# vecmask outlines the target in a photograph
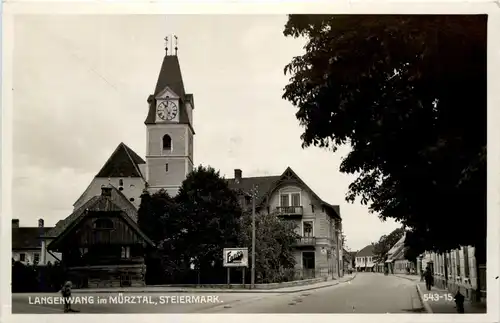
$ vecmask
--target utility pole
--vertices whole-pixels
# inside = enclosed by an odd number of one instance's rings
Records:
[[[251,255],[252,259],[251,270],[251,288],[254,289],[255,287],[255,259],[256,233],[255,212],[255,196],[256,194],[255,187],[253,187],[252,192],[252,246]]]

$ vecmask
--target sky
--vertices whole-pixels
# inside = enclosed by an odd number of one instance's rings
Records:
[[[359,250],[400,226],[392,220],[383,222],[358,201],[351,205],[344,200],[348,187],[355,177],[338,172],[341,160],[348,152],[347,147],[335,153],[314,147],[302,149],[300,136],[303,130],[295,117],[296,108],[281,97],[289,78],[283,74],[283,67],[294,57],[303,53],[304,40],[283,37],[282,31],[287,18],[280,15],[178,15],[174,16],[156,15],[29,15],[15,17],[14,43],[13,90],[14,138],[13,218],[20,219],[20,226],[36,226],[38,218],[43,218],[47,227],[71,214],[73,205],[121,141],[145,158],[146,130],[144,123],[148,109],[147,96],[153,92],[164,54],[164,37],[175,33],[178,37],[178,54],[187,93],[193,93],[195,105],[194,116],[194,164],[214,167],[227,177],[233,177],[235,168],[243,169],[243,176],[280,175],[289,165],[324,201],[339,205],[348,247],[352,250]]]

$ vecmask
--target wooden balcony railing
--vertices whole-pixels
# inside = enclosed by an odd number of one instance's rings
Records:
[[[299,237],[301,238],[297,238],[296,245],[299,246],[312,246],[316,245],[316,238],[314,237]]]
[[[301,206],[280,206],[276,208],[278,214],[283,215],[298,215],[302,216],[303,214],[303,207]]]

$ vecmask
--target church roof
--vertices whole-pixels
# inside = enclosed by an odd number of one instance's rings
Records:
[[[58,238],[64,233],[73,228],[83,219],[88,212],[113,212],[117,211],[121,213],[124,218],[147,242],[152,243],[151,240],[144,235],[137,225],[137,209],[115,186],[110,185],[106,187],[110,190],[109,195],[102,194],[93,197],[76,210],[65,219],[57,223],[55,227],[44,235],[46,237]]]
[[[140,171],[139,166],[141,164],[145,164],[145,161],[131,149],[126,145],[122,141],[118,146],[110,157],[95,177],[103,177],[107,178],[114,177],[143,177]]]
[[[168,87],[178,95],[183,99],[185,95],[185,90],[182,78],[182,75],[179,62],[178,57],[173,55],[165,55],[160,71],[156,85],[154,93],[155,97],[167,87]]]

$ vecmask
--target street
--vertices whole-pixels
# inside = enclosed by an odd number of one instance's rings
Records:
[[[145,300],[135,300],[136,304],[77,304],[72,307],[84,313],[420,313],[424,311],[416,290],[415,283],[411,281],[392,276],[386,276],[376,273],[358,273],[355,279],[350,282],[304,292],[290,293],[220,293],[216,294],[200,293],[147,293],[127,294],[127,296],[148,296],[147,301],[157,304],[144,304]],[[12,313],[62,313],[63,305],[29,304],[29,296],[33,304],[35,296],[47,296],[56,294],[14,294],[12,300]],[[117,295],[100,293],[93,295],[85,294],[85,296],[92,296],[102,298]],[[171,296],[185,297],[179,302],[179,298]],[[191,299],[198,296],[201,298]]]

